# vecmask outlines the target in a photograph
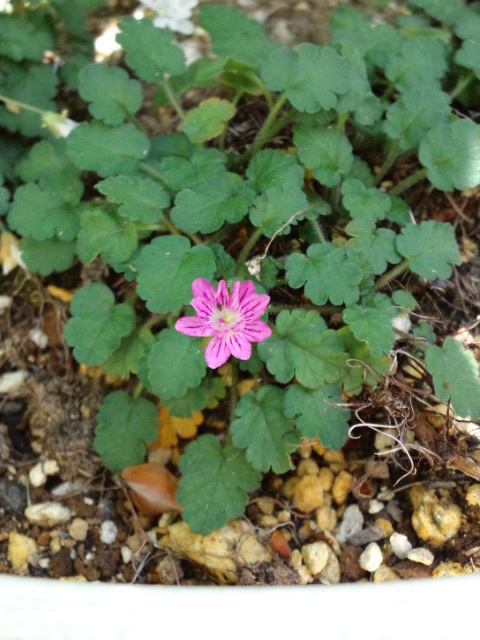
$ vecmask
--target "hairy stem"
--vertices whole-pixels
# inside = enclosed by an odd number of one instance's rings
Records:
[[[395,278],[408,269],[409,265],[409,260],[404,259],[397,265],[390,270],[385,273],[382,277],[377,280],[374,286],[374,291],[379,291]]]
[[[377,186],[395,162],[397,158],[399,153],[399,149],[397,145],[394,145],[390,150],[384,162],[379,171],[376,175],[374,181],[374,185]]]
[[[252,249],[262,234],[262,228],[256,228],[245,244],[240,253],[237,259],[235,272],[237,273],[241,267],[246,261]]]
[[[170,103],[173,108],[182,121],[185,119],[186,115],[183,109],[178,101],[168,80],[164,78],[162,85],[164,89]]]
[[[418,182],[426,177],[428,170],[425,166],[403,180],[390,190],[387,194],[394,196],[398,195]]]

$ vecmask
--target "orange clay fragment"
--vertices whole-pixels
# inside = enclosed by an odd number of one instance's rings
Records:
[[[269,546],[273,552],[277,554],[283,559],[288,561],[291,557],[291,550],[289,544],[285,538],[279,530],[275,530],[272,534],[269,540]]]
[[[182,507],[178,503],[175,498],[175,494],[178,484],[177,480],[173,474],[164,466],[156,463],[142,463],[144,464],[134,465],[126,468],[121,475],[127,483],[130,489],[130,494],[133,501],[138,510],[143,514],[148,515],[159,515],[168,511],[181,511]]]

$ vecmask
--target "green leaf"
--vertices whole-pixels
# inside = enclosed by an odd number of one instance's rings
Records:
[[[68,242],[61,241],[57,238],[53,238],[41,241],[36,240],[30,237],[23,237],[18,244],[22,255],[22,259],[30,271],[39,273],[44,276],[49,275],[55,271],[66,271],[72,264],[75,256],[76,244],[74,241]]]
[[[216,97],[212,97],[203,100],[198,107],[189,110],[180,127],[193,143],[199,144],[212,139],[220,135],[224,129],[226,124],[235,114],[235,106],[229,101]]]
[[[102,403],[97,416],[97,425],[95,433],[94,444],[95,449],[102,459],[105,466],[114,473],[120,472],[127,467],[144,462],[146,454],[146,445],[154,441],[158,435],[157,406],[144,398],[133,398],[121,389],[108,394]]]
[[[287,184],[283,186],[272,187],[256,198],[249,210],[249,217],[252,224],[257,227],[261,228],[264,235],[270,238],[277,233],[288,220],[296,213],[305,211],[308,207],[308,202],[304,192],[300,189]],[[302,214],[292,220],[280,233],[283,234],[290,232],[290,224],[296,224],[298,220],[303,218]]]
[[[154,337],[150,330],[145,327],[141,327],[122,340],[120,347],[102,364],[102,370],[109,375],[117,377],[127,381],[131,373],[138,374],[147,356],[154,341]]]
[[[343,197],[343,204],[350,213],[352,219],[367,222],[379,220],[383,220],[390,209],[391,203],[389,196],[376,188],[365,186],[360,180],[354,179],[348,179],[343,182],[341,190]]]
[[[137,176],[112,176],[94,185],[96,189],[106,196],[109,202],[120,204],[117,211],[123,217],[136,222],[138,221],[145,224],[155,224],[161,219],[163,210],[170,206],[170,197],[166,190],[156,181],[148,177],[144,178]]]
[[[137,80],[130,79],[126,71],[119,67],[111,67],[104,64],[93,63],[83,68],[79,75],[79,92],[82,98],[90,103],[89,110],[94,117],[109,125],[117,125],[122,123],[127,116],[135,114],[141,106],[143,99],[141,84]]]
[[[463,0],[449,0],[449,2],[445,2],[444,0],[411,0],[411,4],[422,9],[431,16],[440,22],[443,22],[449,25],[453,25],[466,10],[466,6]]]
[[[344,445],[348,435],[350,414],[342,398],[340,385],[326,385],[314,390],[308,390],[296,383],[287,389],[284,399],[285,415],[291,418],[296,418],[296,425],[302,436],[306,438],[314,439],[318,437],[320,444],[331,450],[338,450]]]
[[[376,228],[373,223],[366,224],[361,218],[350,223],[346,226],[345,230],[352,238],[343,246],[348,256],[353,260],[353,253],[359,252],[366,256],[370,263],[374,274],[379,275],[384,273],[387,267],[387,263],[397,264],[401,259],[396,249],[396,243],[397,235],[393,230],[386,228]]]
[[[244,216],[253,200],[254,192],[243,180],[238,174],[228,172],[223,175],[214,176],[209,180],[205,180],[179,192],[175,199],[175,206],[171,212],[172,221],[180,229],[188,233],[199,232],[203,233],[211,233],[218,230],[225,222],[234,223],[239,222]]]
[[[149,149],[149,139],[131,123],[123,124],[116,127],[111,127],[95,121],[91,123],[84,122],[74,129],[67,139],[67,148],[77,167],[82,170],[95,171],[102,177],[121,174],[132,174],[138,171],[139,163],[147,154]]]
[[[198,22],[201,27],[207,31],[210,37],[212,50],[218,57],[231,57],[254,68],[258,67],[261,61],[279,46],[270,39],[262,26],[256,21],[248,17],[239,9],[218,5],[202,5],[199,12]]]
[[[303,187],[304,177],[304,170],[298,163],[294,156],[283,151],[268,149],[263,149],[254,155],[247,168],[246,175],[253,187],[258,192],[265,192],[269,189],[275,187],[288,186],[293,189]]]
[[[327,46],[321,47],[308,43],[303,43],[298,48],[297,53],[287,48],[281,48],[274,51],[261,67],[261,76],[268,88],[277,91],[285,91],[292,105],[301,112],[314,113],[321,110],[328,110],[336,107],[338,96],[347,92],[349,88],[350,64],[332,48]]]
[[[348,369],[342,380],[344,391],[348,396],[354,396],[361,393],[365,386],[375,387],[392,366],[392,359],[386,356],[374,357],[371,352],[366,342],[356,340],[350,328],[346,326],[338,330],[337,334],[341,339],[350,357],[347,361]]]
[[[388,137],[396,141],[402,151],[408,150],[417,147],[429,130],[436,125],[446,122],[450,114],[450,96],[442,91],[429,87],[414,87],[405,92],[387,109],[386,118],[383,129]]]
[[[219,399],[225,398],[226,394],[225,382],[223,378],[217,377],[203,379],[199,386],[188,390],[183,396],[176,398],[171,398],[163,401],[163,403],[168,409],[170,416],[185,417],[191,417],[194,412],[201,411],[206,408],[213,409],[219,405]]]
[[[80,259],[85,263],[92,262],[99,253],[103,261],[110,265],[126,261],[131,257],[137,246],[137,231],[134,223],[119,216],[114,212],[104,207],[97,207],[93,209],[84,211],[80,217],[80,229],[77,241],[77,251]]]
[[[19,62],[23,60],[36,60],[41,62],[46,50],[54,51],[55,47],[54,37],[52,32],[46,25],[36,24],[34,20],[7,14],[2,12],[0,15],[0,54]],[[1,11],[6,11],[3,7]]]
[[[141,79],[151,83],[161,82],[166,74],[174,76],[182,73],[185,69],[185,57],[182,50],[177,46],[170,44],[173,38],[172,32],[167,29],[156,28],[151,20],[147,19],[138,20],[132,17],[126,17],[120,20],[119,25],[121,32],[116,39],[126,53],[126,61],[129,67],[134,70]]]
[[[293,429],[292,422],[283,414],[283,391],[277,387],[264,384],[256,394],[248,392],[243,395],[236,406],[236,418],[231,424],[231,432],[233,444],[237,447],[246,450],[246,458],[253,468],[265,472],[271,468],[274,473],[283,473],[293,468],[289,453],[295,450],[299,443],[298,435]]]
[[[473,420],[477,420],[480,416],[480,382],[478,365],[472,353],[466,350],[461,343],[451,337],[447,337],[441,347],[433,346],[426,347],[425,358],[428,369],[433,377],[434,387],[436,396],[443,402],[451,401],[454,412],[459,416]]]
[[[28,183],[17,188],[8,216],[9,227],[22,235],[30,237],[37,241],[41,241],[57,237],[63,241],[71,241],[76,237],[79,226],[77,210],[64,202],[62,198],[51,192],[43,191],[34,183]]]
[[[285,263],[286,277],[290,286],[295,289],[304,286],[305,295],[316,305],[324,305],[329,299],[334,305],[349,304],[357,301],[359,297],[359,290],[358,286],[363,277],[362,270],[350,259],[343,249],[330,244],[310,244],[306,256],[297,252],[289,255]]]
[[[446,124],[440,124],[429,131],[420,144],[419,151],[419,161],[428,169],[427,176],[431,183],[438,189],[446,191],[455,188],[461,190],[474,187],[480,184],[480,125],[468,119],[463,119]]]
[[[123,338],[131,334],[135,327],[135,313],[132,307],[124,303],[115,305],[115,299],[111,290],[104,284],[96,282],[78,290],[72,298],[71,307],[72,316],[65,326],[64,333],[67,343],[74,348],[73,352],[77,361],[89,366],[101,364],[119,347]]]
[[[214,255],[211,249],[205,245],[196,246],[191,248],[189,240],[182,236],[166,236],[155,238],[151,243],[143,248],[135,264],[138,270],[137,285],[138,294],[146,301],[147,308],[154,313],[165,313],[179,311],[182,306],[189,303],[192,297],[191,285],[194,279],[201,278],[211,280],[216,268]]]
[[[452,272],[451,264],[458,265],[462,264],[452,225],[430,220],[422,222],[418,225],[410,224],[405,227],[397,238],[397,251],[409,261],[409,268],[415,273],[429,280],[433,280],[437,278],[449,278]]]
[[[385,75],[400,91],[428,86],[440,89],[440,81],[448,68],[447,59],[447,47],[440,40],[425,36],[418,37],[406,40],[397,54],[390,57],[385,67]]]
[[[310,126],[300,123],[294,127],[294,143],[298,150],[301,161],[309,168],[314,170],[314,177],[322,184],[328,187],[333,187],[339,183],[343,175],[347,175],[352,168],[354,158],[351,145],[345,134],[334,128],[329,129],[322,127]]]
[[[278,382],[287,383],[295,376],[298,382],[305,387],[312,389],[322,386],[325,382],[329,383],[338,382],[346,372],[347,368],[345,363],[347,356],[343,349],[342,341],[337,335],[335,331],[327,329],[325,322],[316,311],[306,311],[298,309],[291,312],[283,311],[277,316],[275,332],[265,341],[258,344],[258,353],[267,366],[268,371],[273,374]]]
[[[475,73],[476,77],[480,79],[480,41],[477,35],[477,39],[473,39],[464,41],[460,49],[455,53],[455,62],[460,65],[471,70]]]
[[[205,535],[226,525],[229,519],[238,518],[243,514],[248,501],[248,493],[257,489],[261,481],[261,474],[253,469],[247,461],[243,452],[237,450],[231,445],[227,444],[223,450],[217,438],[209,433],[201,436],[187,445],[184,455],[179,459],[179,468],[182,475],[175,498],[184,506],[183,517],[193,532]]]
[[[374,357],[382,356],[388,353],[393,346],[395,339],[395,334],[391,322],[398,312],[389,297],[380,293],[378,293],[363,300],[361,305],[357,304],[347,307],[343,313],[343,318],[345,322],[351,329],[356,339],[360,341],[366,341],[370,351]]]
[[[168,186],[177,191],[186,188],[191,188],[195,185],[216,176],[224,176],[226,172],[225,164],[227,160],[227,156],[216,149],[212,148],[202,149],[195,150],[190,157],[186,158],[175,156],[170,156],[165,158],[160,162],[159,169],[163,179]]]
[[[148,356],[149,379],[152,390],[159,396],[162,401],[183,396],[188,389],[198,387],[206,373],[206,364],[200,338],[196,339],[182,334],[172,328],[164,329],[158,334]]]
[[[224,58],[214,59],[202,57],[191,63],[181,75],[173,76],[170,80],[171,87],[175,95],[179,96],[184,95],[190,88],[211,88],[218,84],[219,77],[226,63]],[[155,106],[164,106],[169,104],[169,98],[163,86],[160,86],[154,97],[154,102]]]

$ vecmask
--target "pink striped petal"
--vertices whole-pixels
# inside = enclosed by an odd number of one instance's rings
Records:
[[[207,345],[205,352],[205,359],[207,364],[210,368],[215,369],[219,367],[227,361],[231,354],[225,340],[225,335],[217,334],[212,339]]]
[[[202,298],[214,301],[216,296],[216,291],[214,287],[211,283],[206,280],[202,278],[198,278],[193,281],[192,286],[192,290],[194,298]]]
[[[181,333],[191,336],[200,337],[211,336],[215,334],[215,330],[207,323],[201,319],[195,316],[185,316],[185,317],[178,319],[175,324],[175,329]]]
[[[245,300],[240,309],[243,319],[248,320],[254,320],[260,317],[264,312],[268,305],[270,301],[270,296],[263,294],[254,294],[254,295]]]
[[[264,322],[260,320],[255,320],[257,321],[247,323],[243,329],[242,332],[246,339],[252,342],[259,342],[267,339],[271,335],[272,331],[270,327]]]
[[[195,310],[200,318],[206,321],[210,320],[216,308],[215,300],[212,300],[204,297],[199,296],[192,299],[190,304]]]
[[[229,296],[227,286],[225,280],[221,280],[219,283],[215,299],[216,304],[219,304],[226,307],[230,307]]]
[[[243,332],[240,333],[232,332],[227,335],[226,339],[226,343],[232,355],[237,358],[241,360],[248,360],[251,356],[251,345],[248,339]]]

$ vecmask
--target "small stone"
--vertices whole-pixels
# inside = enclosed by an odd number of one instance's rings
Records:
[[[34,557],[37,551],[37,545],[35,540],[27,536],[12,531],[9,535],[7,556],[12,567],[16,572],[28,566],[28,562]]]
[[[293,477],[288,478],[284,484],[283,483],[282,492],[285,497],[286,498],[291,501],[294,495],[296,485],[297,485],[300,479],[296,476],[291,476]]]
[[[71,513],[68,508],[56,502],[46,502],[27,506],[24,513],[26,517],[31,524],[36,524],[43,526],[52,527],[69,521],[71,517]]]
[[[28,375],[26,371],[11,371],[3,374],[0,378],[0,394],[7,394],[18,390],[22,385]]]
[[[316,510],[316,518],[317,530],[322,532],[325,531],[333,531],[337,524],[337,514],[334,508],[328,505],[324,505]]]
[[[121,549],[121,554],[122,560],[124,564],[129,564],[131,561],[133,557],[133,553],[130,548],[126,546],[122,546]]]
[[[40,328],[35,328],[29,331],[29,339],[37,346],[43,351],[48,345],[48,337]]]
[[[392,581],[396,580],[400,580],[400,578],[396,572],[391,568],[385,565],[381,565],[373,574],[373,581],[378,583]]]
[[[256,503],[256,504],[258,508],[261,512],[262,513],[266,515],[272,515],[274,512],[274,501],[269,498],[260,498]]]
[[[407,557],[411,561],[423,564],[430,567],[434,560],[434,556],[431,551],[425,548],[420,547],[412,549],[408,552]]]
[[[335,479],[332,488],[332,495],[337,505],[343,505],[346,501],[351,487],[352,475],[346,471],[342,470],[338,474]]]
[[[307,475],[300,478],[299,482],[296,484],[293,497],[293,504],[295,508],[304,513],[307,513],[323,505],[323,489],[322,482],[317,475]]]
[[[88,522],[81,518],[75,517],[68,527],[68,532],[71,537],[75,540],[81,542],[85,540],[87,536],[88,530]]]
[[[439,498],[434,491],[417,486],[410,490],[410,497],[414,506],[414,511],[412,515],[412,524],[419,538],[428,542],[435,547],[440,547],[449,539],[456,535],[461,525],[462,514],[461,510],[451,499],[448,493],[442,491]]]
[[[320,470],[318,475],[320,480],[321,480],[324,492],[329,492],[333,485],[334,479],[334,475],[332,471],[329,467],[322,467]]]
[[[363,546],[367,544],[381,540],[385,538],[385,533],[380,527],[375,524],[371,524],[361,530],[358,534],[355,534],[349,537],[348,542],[353,545],[359,546]]]
[[[118,532],[118,528],[116,524],[111,520],[106,520],[101,524],[100,535],[100,540],[105,544],[110,545],[114,543],[116,539]]]
[[[56,460],[46,460],[38,462],[30,471],[29,476],[30,484],[35,487],[39,487],[44,485],[46,481],[48,476],[52,476],[59,472],[59,468],[58,464]]]
[[[24,485],[5,478],[0,478],[0,507],[8,508],[14,511],[23,511],[27,504],[27,491]]]
[[[340,565],[338,559],[332,549],[328,546],[328,557],[327,562],[325,566],[318,575],[318,579],[322,584],[331,585],[340,583],[341,575],[340,569]]]
[[[301,551],[303,560],[307,568],[313,576],[317,575],[326,567],[329,557],[329,545],[325,542],[319,541],[310,544],[304,545]]]
[[[466,496],[466,502],[471,506],[480,506],[480,483],[474,483],[468,488]]]
[[[348,506],[345,510],[339,527],[336,536],[337,542],[342,543],[348,541],[351,537],[359,534],[362,529],[364,522],[364,517],[358,505],[354,504]]]
[[[400,559],[405,559],[412,548],[412,545],[406,536],[395,531],[390,537],[390,542],[392,549],[393,553]]]
[[[311,458],[307,458],[300,461],[297,466],[296,470],[297,476],[301,477],[308,475],[318,475],[319,469],[317,462]]]
[[[472,574],[474,571],[473,567],[469,564],[462,565],[461,563],[449,561],[447,561],[439,564],[433,571],[433,576],[436,577],[450,576],[457,575]]]
[[[384,518],[377,518],[375,521],[375,525],[381,530],[383,534],[382,538],[387,538],[391,536],[393,532],[393,528],[392,524],[388,519]]]
[[[379,568],[383,561],[383,557],[382,552],[379,546],[376,542],[373,542],[368,545],[362,553],[359,558],[359,563],[361,568],[367,571],[372,572],[376,571]]]
[[[382,511],[385,507],[384,503],[376,499],[372,499],[369,501],[368,512],[368,513],[374,515]]]
[[[278,518],[273,515],[263,515],[258,518],[258,525],[264,528],[273,528],[277,526],[278,524]]]

